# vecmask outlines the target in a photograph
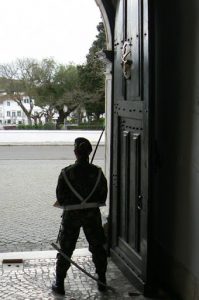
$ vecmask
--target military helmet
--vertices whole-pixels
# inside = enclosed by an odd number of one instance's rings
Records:
[[[82,156],[86,156],[90,155],[90,154],[92,151],[92,146],[88,139],[81,137],[79,137],[75,139],[74,149],[78,154]]]

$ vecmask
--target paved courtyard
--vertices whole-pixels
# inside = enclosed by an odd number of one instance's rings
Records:
[[[46,253],[46,258],[34,258],[24,259],[22,263],[14,264],[1,264],[0,267],[0,295],[1,300],[54,300],[58,299],[77,300],[88,300],[86,299],[95,300],[144,300],[148,299],[138,292],[110,259],[108,263],[107,278],[107,284],[115,289],[113,293],[110,289],[105,293],[101,293],[98,291],[96,282],[90,278],[73,266],[69,269],[65,283],[66,296],[56,296],[51,290],[51,286],[55,276],[55,257],[48,258]],[[94,276],[95,276],[95,272],[91,257],[86,251],[80,253],[80,250],[76,250],[76,254],[73,256],[73,260],[88,272]],[[152,300],[173,300],[163,293],[161,293],[157,298],[149,298]],[[19,253],[17,257],[21,257]]]
[[[74,162],[73,147],[69,146],[0,146],[0,167],[1,171],[0,188],[0,204],[1,208],[0,213],[0,252],[24,251],[41,250],[48,250],[52,249],[50,244],[56,241],[58,231],[61,219],[62,210],[52,206],[55,201],[55,192],[58,175],[63,167]],[[103,168],[104,162],[103,155],[104,147],[101,147],[97,153],[95,163]],[[82,232],[77,243],[77,248],[87,247],[87,243]],[[103,216],[108,214],[107,208],[103,208]]]

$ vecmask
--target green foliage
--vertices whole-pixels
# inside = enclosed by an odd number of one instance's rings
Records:
[[[102,62],[98,60],[96,53],[103,49],[105,49],[106,45],[106,40],[104,26],[102,22],[101,21],[97,27],[99,33],[96,37],[96,39],[93,43],[91,47],[87,56],[87,61],[85,65],[78,66],[80,85],[82,89],[87,91],[93,93],[101,91],[101,92],[104,91],[104,66]]]
[[[105,127],[103,125],[99,123],[100,124],[93,124],[83,123],[77,126],[71,125],[67,126],[67,130],[101,130]]]
[[[44,72],[42,64],[40,67],[39,73],[41,72],[39,81],[36,87],[36,93],[35,97],[37,105],[41,106],[50,105],[54,107],[58,110],[64,107],[64,105],[70,105],[70,102],[73,102],[73,96],[72,92],[77,88],[78,80],[77,68],[73,65],[62,65],[50,62],[52,64],[50,68],[46,68]]]
[[[67,123],[67,129],[70,130],[102,130],[104,128],[105,124],[105,120],[104,118],[100,118],[100,119],[92,121],[90,121],[87,123],[81,123],[78,125],[74,125],[75,121],[74,119],[71,125],[69,124],[71,123],[70,121],[68,125]]]
[[[90,93],[90,101],[85,102],[85,107],[88,114],[94,113],[98,119],[99,114],[104,113],[105,109],[105,85],[104,66],[102,62],[98,60],[96,53],[105,48],[106,44],[106,40],[104,26],[102,22],[100,22],[97,27],[98,31],[98,36],[97,34],[96,39],[89,50],[89,54],[87,56],[87,61],[85,65],[78,66],[79,79],[80,87],[81,89]]]
[[[77,126],[67,126],[67,130],[102,130],[103,128],[103,126],[99,125],[93,125],[85,124],[81,124]]]
[[[55,130],[56,128],[55,124],[50,122],[44,124],[40,124],[28,125],[21,124],[17,126],[17,130]]]
[[[51,122],[48,122],[44,124],[43,127],[44,130],[55,130],[56,129],[56,125],[55,124]]]
[[[40,129],[43,127],[40,125],[35,125],[37,124],[33,125],[29,125],[21,124],[17,126],[17,130],[31,130]]]
[[[102,113],[103,114],[105,110],[105,106],[104,99],[103,97],[100,101],[100,99],[97,100],[99,101],[91,102],[92,101],[85,103],[85,107],[88,117],[88,118],[92,116],[94,116],[97,121]]]
[[[48,75],[44,74],[46,78],[50,78],[47,80],[42,80],[42,77],[36,89],[36,93],[35,97],[37,105],[43,107],[49,107],[49,110],[45,112],[46,117],[50,120],[51,113],[54,108],[54,112],[58,112],[57,128],[61,128],[61,124],[64,124],[64,119],[80,105],[82,100],[81,91],[79,90],[78,83],[79,82],[78,77],[77,67],[71,64],[69,65],[63,65],[54,63],[51,68],[47,68],[46,71],[52,73]]]

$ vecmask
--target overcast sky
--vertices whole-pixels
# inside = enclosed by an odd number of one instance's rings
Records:
[[[29,57],[39,59],[49,57],[53,57],[59,62],[66,64],[73,61],[76,64],[85,62],[85,57],[97,33],[96,25],[101,21],[100,12],[94,0],[0,0],[0,9],[1,13],[0,18],[0,63],[5,63],[13,61],[17,58]]]

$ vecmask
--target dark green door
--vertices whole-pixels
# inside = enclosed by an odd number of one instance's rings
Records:
[[[149,143],[149,81],[148,58],[148,4],[147,0],[118,0],[116,11],[114,45],[114,88],[113,92],[114,104],[113,138],[112,200],[111,210],[112,230],[112,241],[111,254],[120,267],[127,275],[140,289],[144,288],[147,279],[147,275],[148,217],[148,203]]]

